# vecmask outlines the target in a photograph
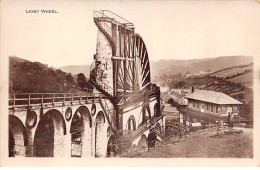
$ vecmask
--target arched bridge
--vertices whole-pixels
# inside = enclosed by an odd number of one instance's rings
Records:
[[[97,47],[90,73],[90,78],[93,85],[93,90],[92,94],[80,93],[75,94],[51,93],[11,94],[9,100],[9,156],[24,156],[49,157],[53,156],[58,157],[102,157],[111,156],[110,152],[114,152],[113,146],[118,146],[122,150],[132,145],[147,146],[147,137],[153,127],[159,128],[163,127],[165,122],[160,99],[160,88],[151,83],[149,57],[145,44],[141,36],[134,31],[134,24],[112,12],[104,11],[94,11],[94,22],[98,28],[97,39]]]

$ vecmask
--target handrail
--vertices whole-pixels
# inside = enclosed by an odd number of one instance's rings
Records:
[[[148,129],[149,129],[149,125],[146,123],[144,124],[135,131],[133,132],[132,137],[134,139],[136,139],[139,135],[139,134]]]
[[[113,95],[113,91],[112,87],[111,87],[102,81],[101,81],[98,79],[96,80],[97,84],[103,88],[103,90],[108,90],[107,93],[110,93],[108,94]],[[100,84],[101,84],[102,85],[100,85]]]
[[[113,20],[119,25],[123,25],[125,24],[127,28],[131,28],[130,29],[134,27],[134,24],[131,22],[120,16],[116,14],[111,11],[107,10],[102,10],[98,11],[93,11],[93,15],[94,19],[96,15],[97,18],[105,17],[109,18]],[[106,16],[105,12],[109,13],[113,15],[112,17],[107,15]],[[120,19],[124,21],[124,22],[119,22],[118,19],[120,20]],[[113,17],[117,17],[117,20],[114,18]],[[123,23],[125,22],[126,20],[126,23]]]
[[[153,121],[149,123],[145,123],[139,127],[136,131],[134,131],[132,136],[134,140],[138,137],[140,133],[142,133],[148,129],[155,123],[164,117],[166,115],[163,115],[159,117],[153,120],[151,120]]]
[[[100,100],[100,104],[105,113],[106,117],[111,128],[113,133],[115,134],[113,135],[116,135],[113,125],[111,123],[110,119],[109,114],[111,114],[109,110],[109,113],[107,113],[108,109],[109,109],[105,100],[104,99],[105,103],[106,106],[103,105],[102,100],[104,98],[100,97],[99,100]],[[107,105],[107,109],[106,107]]]
[[[91,102],[96,102],[99,97],[94,93],[90,95],[91,94],[83,93],[17,93],[15,94],[10,94],[9,99],[9,109],[21,108],[25,107],[30,108],[33,106],[40,106],[42,107],[46,105],[50,105],[54,106],[57,104],[62,104],[63,106],[67,103],[72,104],[78,103],[79,104]]]
[[[96,68],[94,66],[95,62],[94,61],[91,65],[90,74],[90,78],[95,82],[92,82],[99,86],[101,86],[102,90],[105,90],[109,95],[113,96],[113,88],[108,85],[101,80],[100,81],[97,77]]]
[[[94,21],[97,26],[99,29],[106,37],[110,43],[110,45],[112,46],[112,50],[113,56],[116,52],[116,47],[114,42],[112,38],[112,28],[108,26],[105,22],[101,22],[101,24],[94,16]]]
[[[122,19],[128,23],[132,24],[134,24],[124,18],[120,16],[109,10],[99,10],[102,11],[112,13],[114,15]]]
[[[34,95],[42,95],[40,94],[46,95],[50,95],[57,94],[55,95],[62,94],[89,94],[85,92],[73,93],[56,93],[52,92],[54,93],[13,93],[8,95],[29,95],[27,94]]]
[[[98,23],[108,35],[109,34],[109,36],[111,36],[112,37],[112,35],[110,35],[112,33],[108,32],[108,29],[112,31],[112,28],[107,23],[104,22]],[[107,28],[109,28],[107,29]],[[95,19],[94,19],[95,20]]]

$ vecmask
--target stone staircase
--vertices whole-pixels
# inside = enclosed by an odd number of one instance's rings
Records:
[[[110,108],[112,107],[109,107],[106,101],[106,99],[103,99],[101,97],[99,101],[102,108],[104,112],[110,126],[114,135],[116,136],[116,131],[115,133],[116,128],[115,123],[113,120],[113,116],[114,112],[113,114],[113,109]]]
[[[102,26],[99,20],[99,18],[95,17],[94,18],[94,22],[95,24],[98,28],[105,36],[109,42],[112,48],[112,55],[114,56],[116,52],[116,48],[115,41],[114,43],[112,36],[105,30],[108,29],[113,30],[104,22],[103,21]]]

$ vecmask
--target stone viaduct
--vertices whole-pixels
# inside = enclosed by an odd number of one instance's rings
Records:
[[[65,94],[67,93],[30,93],[10,94],[9,101],[9,157],[16,157],[109,157],[113,151],[113,146],[117,144],[121,148],[128,147],[135,145],[146,147],[148,135],[154,128],[158,130],[164,127],[165,123],[160,95],[160,88],[150,82],[150,67],[148,53],[142,37],[134,32],[134,25],[125,19],[110,11],[94,11],[94,22],[98,28],[97,44],[97,48],[93,64],[91,65],[90,76],[93,86],[93,91],[89,93]]]

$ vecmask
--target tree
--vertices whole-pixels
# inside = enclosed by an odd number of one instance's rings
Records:
[[[70,72],[68,75],[67,73],[66,80],[66,81],[72,84],[74,84],[74,80],[72,74]]]
[[[174,103],[174,101],[171,97],[168,101],[169,104],[173,105]]]
[[[85,75],[83,73],[79,73],[77,76],[77,78],[78,86],[82,89],[87,86],[85,85],[87,84]]]
[[[175,88],[183,88],[185,86],[185,82],[184,81],[180,81],[175,84]]]

